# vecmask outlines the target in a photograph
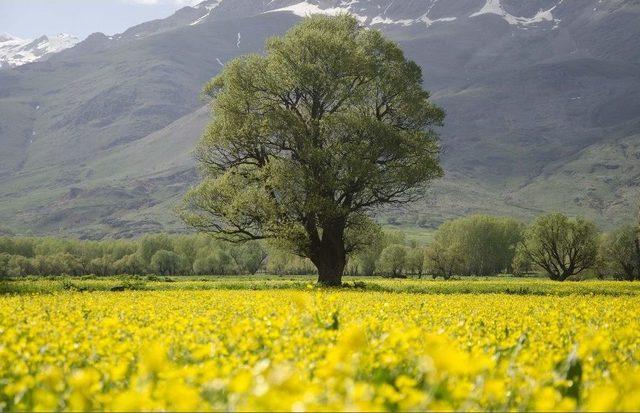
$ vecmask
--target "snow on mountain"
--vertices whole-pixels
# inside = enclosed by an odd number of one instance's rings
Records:
[[[508,23],[512,25],[521,25],[526,26],[544,22],[548,22],[552,21],[558,23],[559,19],[554,19],[552,12],[565,0],[561,0],[556,5],[546,10],[539,10],[533,17],[525,17],[515,16],[507,12],[503,7],[500,0],[487,0],[482,9],[470,15],[469,17],[474,17],[486,14],[492,14],[500,16]]]
[[[542,7],[532,15],[519,15],[508,12],[503,4],[504,0],[486,0],[482,7],[476,6],[475,11],[471,10],[467,13],[455,15],[443,15],[437,11],[446,8],[440,0],[428,0],[421,2],[397,2],[386,0],[337,0],[331,1],[305,0],[277,8],[268,8],[273,2],[268,3],[266,13],[277,12],[289,12],[301,17],[309,16],[313,14],[336,15],[342,13],[348,13],[356,17],[361,23],[371,25],[393,25],[410,26],[416,24],[422,24],[429,26],[435,23],[451,22],[463,18],[472,18],[487,14],[500,16],[508,23],[515,26],[530,26],[548,22],[558,25],[559,19],[554,18],[553,11],[565,1],[558,0],[550,7]]]
[[[17,38],[8,34],[0,34],[0,68],[12,68],[44,59],[55,53],[74,46],[79,42],[79,39],[68,34],[62,33],[52,37],[42,36],[34,40]]]
[[[202,9],[206,11],[206,13],[191,23],[192,26],[200,23],[204,20],[209,17],[214,9],[219,6],[222,0],[208,0],[198,4],[195,8],[202,10]]]

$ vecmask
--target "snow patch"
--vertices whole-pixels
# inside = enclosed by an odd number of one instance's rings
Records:
[[[189,24],[192,26],[196,25],[200,23],[211,15],[212,11],[216,8],[221,4],[222,0],[212,0],[214,1],[204,2],[199,4],[196,8],[199,9],[205,9],[207,12],[202,16],[196,20]]]
[[[319,5],[304,1],[285,7],[265,12],[289,12],[301,17],[306,17],[315,14],[329,15],[334,16],[343,13],[347,13],[355,17],[361,24],[378,25],[395,25],[408,26],[421,23],[429,26],[438,22],[450,22],[456,20],[456,17],[448,17],[432,20],[428,16],[433,4],[429,8],[426,13],[416,19],[407,18],[393,19],[387,16],[387,12],[394,2],[390,2],[381,13],[371,18],[361,13],[368,11],[366,5],[357,9],[357,11],[355,6],[360,2],[357,0],[341,1],[336,7],[322,8]],[[380,12],[381,6],[378,4],[377,8]]]
[[[27,39],[22,39],[6,34],[0,35],[0,67],[15,67],[40,60],[47,56],[61,51],[74,46],[79,42],[79,39],[68,34],[62,33],[51,37],[43,36],[35,40]]]
[[[307,17],[316,14],[320,14],[333,16],[345,13],[349,13],[362,23],[366,22],[368,18],[357,14],[351,11],[350,8],[353,4],[357,3],[357,0],[353,0],[348,2],[344,1],[340,3],[340,7],[332,7],[323,9],[316,5],[305,1],[289,6],[268,11],[265,13],[278,12],[290,12],[301,17]]]
[[[512,15],[506,11],[499,0],[486,0],[485,4],[479,11],[472,14],[468,17],[474,17],[487,14],[493,14],[502,17],[505,21],[511,25],[520,25],[524,26],[533,25],[544,22],[556,22],[556,28],[560,20],[555,19],[552,12],[558,5],[562,4],[564,0],[561,0],[558,4],[547,10],[539,10],[534,17],[521,17]]]

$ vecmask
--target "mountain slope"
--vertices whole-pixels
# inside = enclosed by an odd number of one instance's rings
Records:
[[[197,179],[190,152],[209,116],[198,96],[202,84],[234,56],[261,51],[266,38],[281,33],[309,12],[333,13],[348,12],[400,42],[407,55],[423,67],[426,87],[449,114],[442,135],[446,176],[423,201],[404,211],[384,211],[381,216],[412,225],[433,226],[450,217],[476,212],[510,214],[527,219],[544,210],[560,210],[587,215],[605,226],[613,226],[632,216],[634,200],[638,198],[637,143],[640,120],[640,7],[635,1],[502,0],[312,1],[207,0],[196,7],[185,7],[169,18],[142,24],[112,37],[97,34],[43,62],[0,72],[0,218],[13,230],[46,233],[61,231],[87,237],[99,237],[108,234],[127,236],[146,231],[182,228],[170,210],[187,187]]]

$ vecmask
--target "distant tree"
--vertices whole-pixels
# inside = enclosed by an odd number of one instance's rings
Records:
[[[232,257],[229,252],[223,249],[217,249],[204,255],[198,257],[193,264],[193,269],[196,274],[205,275],[226,275],[236,273],[237,269]]]
[[[88,263],[87,270],[90,274],[94,274],[100,276],[105,276],[114,275],[115,271],[112,259],[106,256],[93,259]]]
[[[34,268],[31,259],[25,257],[20,255],[12,255],[8,262],[7,273],[9,276],[16,277],[34,274]]]
[[[408,272],[413,275],[417,275],[419,279],[422,278],[424,267],[424,261],[425,252],[424,248],[416,246],[412,248],[407,252],[406,261],[406,267]]]
[[[173,251],[173,248],[171,240],[167,235],[163,234],[155,234],[151,235],[146,235],[140,239],[138,248],[138,252],[142,258],[147,264],[151,264],[152,257],[160,250],[169,251]]]
[[[433,241],[429,247],[427,253],[429,271],[437,276],[449,277],[455,273],[461,275],[469,275],[488,276],[511,270],[516,248],[522,237],[524,225],[513,219],[509,218],[480,215],[475,215],[446,222],[435,232]]]
[[[267,252],[258,241],[251,241],[241,246],[237,246],[231,249],[231,255],[240,272],[242,273],[255,274],[262,267],[265,262],[267,257]]]
[[[404,245],[392,244],[385,248],[380,255],[378,268],[384,275],[395,278],[402,277],[406,267],[407,249]]]
[[[539,217],[525,232],[524,240],[519,247],[521,253],[546,272],[552,280],[563,281],[569,277],[580,273],[596,264],[598,248],[598,231],[594,224],[582,218],[571,219],[561,214],[550,214]]]
[[[165,250],[158,250],[153,256],[151,260],[151,267],[154,272],[160,275],[175,275],[180,273],[182,268],[182,257],[174,252]]]
[[[398,45],[384,38],[380,31],[361,26],[355,18],[345,15],[333,17],[316,15],[305,19],[282,37],[270,38],[264,55],[255,54],[233,60],[205,87],[205,94],[213,97],[213,118],[196,151],[205,180],[187,194],[182,216],[186,223],[200,230],[236,242],[270,238],[294,254],[310,259],[317,268],[319,284],[340,285],[348,255],[368,244],[357,234],[375,224],[368,217],[372,210],[383,205],[404,203],[417,199],[426,183],[442,175],[435,127],[442,124],[444,112],[429,101],[429,94],[423,90],[421,69],[417,64],[406,59]]]
[[[424,265],[426,273],[431,275],[434,279],[438,277],[442,277],[445,279],[449,279],[458,272],[460,271],[460,258],[454,245],[445,243],[438,240],[437,233],[435,240],[425,249]]]
[[[11,255],[7,253],[2,252],[1,254],[0,252],[0,278],[3,278],[9,276],[9,262],[11,258]]]
[[[376,264],[384,247],[391,241],[387,233],[383,232],[380,227],[376,225],[369,226],[369,231],[366,235],[367,240],[361,244],[367,244],[367,248],[360,249],[349,255],[349,271],[350,275],[373,276],[376,270]],[[359,235],[363,235],[362,231]],[[399,238],[394,236],[393,238]]]
[[[638,253],[636,250],[636,230],[635,226],[625,226],[603,236],[600,243],[599,254],[599,261],[604,268],[604,271],[599,271],[604,275],[611,275],[618,279],[622,279],[632,281],[640,278],[640,267],[638,267]]]
[[[519,248],[516,252],[511,266],[513,275],[520,277],[524,276],[529,273],[533,272],[534,268],[534,265],[531,259],[528,255],[524,253],[523,249]]]
[[[192,267],[195,274],[200,275],[212,275],[217,274],[218,263],[216,257],[213,255],[207,255],[196,258],[194,262]]]
[[[137,275],[141,275],[146,273],[146,266],[144,261],[138,253],[134,254],[127,255],[118,260],[114,262],[113,266],[118,274]]]

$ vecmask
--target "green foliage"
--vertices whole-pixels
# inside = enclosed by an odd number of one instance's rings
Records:
[[[172,251],[172,246],[171,241],[167,235],[163,234],[156,234],[152,235],[147,235],[142,238],[140,242],[139,248],[139,252],[143,260],[147,263],[151,263],[152,258],[159,250]]]
[[[18,238],[0,237],[0,276],[20,277],[30,275],[74,275],[91,274],[99,276],[122,275],[141,275],[157,273],[177,275],[204,274],[208,275],[243,274],[253,274],[264,268],[267,252],[259,241],[240,246],[220,241],[204,235],[191,235],[171,236],[164,234],[149,235],[136,240],[119,240],[85,241],[66,239],[44,238]]]
[[[612,232],[603,235],[600,242],[598,265],[599,265],[599,272],[603,275],[610,275],[617,279],[630,281],[640,279],[640,269],[638,265],[640,258],[636,249],[637,229],[632,226],[624,226]]]
[[[435,127],[441,125],[445,113],[429,101],[429,94],[421,88],[422,76],[418,65],[406,59],[399,47],[376,30],[364,29],[352,16],[342,15],[337,17],[315,16],[305,19],[282,37],[271,38],[266,44],[266,55],[251,55],[233,60],[205,88],[205,93],[213,98],[213,118],[196,150],[204,178],[201,184],[187,194],[182,215],[187,224],[225,239],[239,242],[258,239],[275,239],[279,246],[294,254],[308,258],[317,266],[321,283],[339,283],[348,255],[374,242],[371,219],[366,218],[371,209],[389,203],[412,201],[427,182],[442,175]]]
[[[316,272],[314,266],[309,259],[302,258],[281,249],[272,247],[269,252],[267,263],[267,273],[279,275],[300,275],[315,274]]]
[[[11,258],[11,255],[3,252],[4,253],[0,253],[0,278],[8,277],[9,273],[9,262]]]
[[[434,235],[434,240],[427,250],[425,262],[429,273],[433,275],[448,278],[455,274],[484,276],[497,274],[510,271],[517,246],[521,239],[524,225],[510,218],[505,218],[480,215],[475,215],[444,223]]]
[[[425,264],[426,272],[432,275],[433,278],[442,277],[445,279],[449,279],[456,274],[460,267],[459,259],[460,257],[457,250],[453,244],[447,244],[438,239],[441,237],[446,238],[442,235],[437,237],[432,244],[425,250]]]
[[[242,273],[255,274],[262,266],[267,258],[267,252],[259,242],[251,241],[242,246],[231,249],[231,255],[236,265]]]
[[[591,268],[597,263],[598,243],[598,231],[595,224],[582,218],[571,219],[561,214],[549,214],[537,218],[531,226],[525,231],[524,240],[519,247],[519,252],[536,265],[545,271],[552,280],[563,281],[573,275],[579,274],[587,269]]]
[[[391,244],[384,249],[381,254],[379,260],[379,269],[381,273],[387,276],[397,278],[403,276],[407,263],[407,248],[403,245],[395,244]]]
[[[193,273],[201,275],[211,275],[216,274],[225,275],[234,273],[234,268],[232,265],[232,258],[225,250],[215,250],[217,251],[212,251],[207,255],[196,259],[193,264]]]
[[[421,247],[416,246],[408,250],[406,258],[406,269],[409,274],[416,275],[420,278],[422,277],[424,269],[425,255],[425,249]]]
[[[142,275],[146,273],[147,269],[144,260],[140,254],[134,253],[125,256],[114,262],[115,272],[119,274],[138,275]]]
[[[180,274],[182,271],[183,265],[182,257],[172,251],[162,250],[158,250],[153,256],[151,260],[151,267],[155,273],[163,275]]]

